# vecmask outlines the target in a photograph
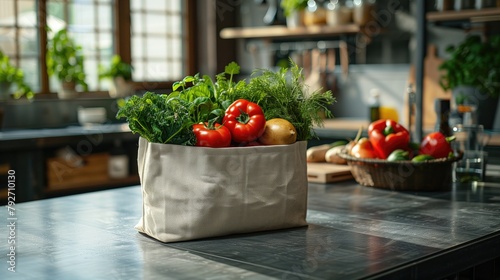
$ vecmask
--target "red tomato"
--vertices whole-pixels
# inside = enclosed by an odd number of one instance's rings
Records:
[[[254,141],[264,133],[266,122],[264,114],[259,105],[244,99],[240,99],[233,102],[227,109],[223,121],[224,125],[230,130],[233,141],[238,143]]]
[[[206,123],[204,124],[193,124],[193,131],[195,135],[197,140],[196,142],[196,146],[213,147],[215,148],[220,147],[226,147],[230,146],[231,142],[231,133],[226,127],[216,123],[213,128],[208,127]]]
[[[420,145],[419,153],[429,155],[435,158],[445,158],[449,156],[453,151],[450,143],[454,138],[448,138],[440,132],[432,132],[424,137]]]

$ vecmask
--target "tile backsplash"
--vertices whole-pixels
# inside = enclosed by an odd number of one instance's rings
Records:
[[[377,89],[380,94],[380,101],[381,105],[395,108],[398,113],[399,119],[403,119],[403,105],[405,101],[406,90],[408,83],[410,65],[350,65],[348,76],[344,78],[340,73],[336,73],[336,77],[338,85],[338,90],[333,92],[337,100],[332,109],[335,117],[344,117],[369,119],[369,106],[371,94],[370,93],[372,89]]]

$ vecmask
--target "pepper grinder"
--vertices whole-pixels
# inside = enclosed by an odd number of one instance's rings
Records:
[[[413,139],[414,135],[415,118],[416,106],[415,108],[416,100],[416,96],[413,84],[408,84],[407,88],[408,102],[408,130],[410,134],[410,141],[419,142],[419,140]]]
[[[439,98],[435,100],[435,110],[437,115],[437,119],[435,127],[435,131],[438,131],[442,133],[446,136],[451,136],[452,134],[449,122],[450,110],[450,100],[448,99],[439,99]]]

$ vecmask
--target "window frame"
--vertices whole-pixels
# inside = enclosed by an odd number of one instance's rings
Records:
[[[112,5],[114,14],[114,24],[113,28],[114,32],[114,53],[120,55],[124,62],[131,63],[131,27],[130,0],[113,0]],[[38,14],[37,18],[39,38],[38,46],[39,50],[39,67],[40,90],[35,96],[42,97],[51,94],[46,62],[46,49],[48,38],[46,30],[47,26],[46,18],[47,12],[47,0],[36,0]],[[197,18],[196,0],[184,0],[186,16],[183,23],[186,40],[186,52],[185,50],[187,64],[185,68],[186,70],[186,75],[193,75],[197,68],[197,52],[195,47],[197,38],[196,18]],[[139,81],[133,80],[134,86],[137,91],[169,90],[175,81]],[[20,59],[20,54],[18,50],[15,55],[16,62]],[[106,92],[105,91],[87,91],[91,93]],[[18,32],[19,26],[15,25],[16,32]],[[61,0],[66,4],[69,0]],[[15,46],[19,46],[18,41]]]

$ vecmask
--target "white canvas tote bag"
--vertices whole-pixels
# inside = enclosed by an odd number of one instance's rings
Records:
[[[170,242],[197,239],[239,233],[243,233],[294,227],[306,225],[307,189],[306,141],[302,141],[289,145],[219,148],[198,147],[152,143],[141,137],[139,141],[138,164],[143,200],[142,217],[136,226],[137,230],[163,242]]]

